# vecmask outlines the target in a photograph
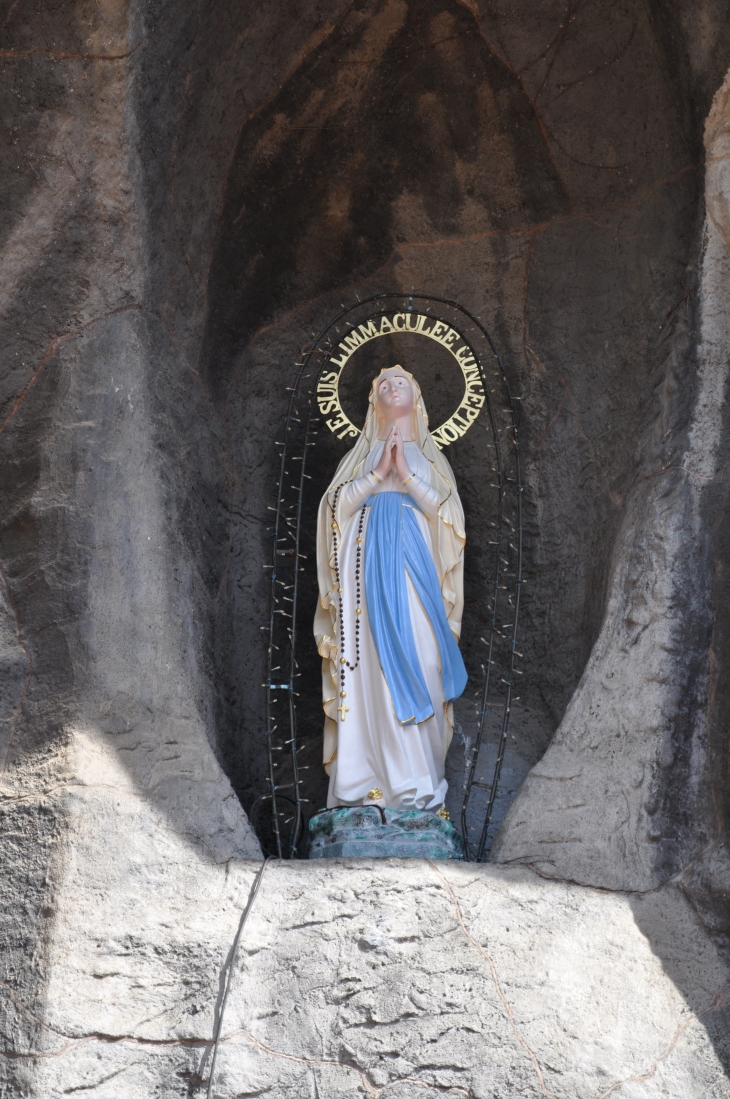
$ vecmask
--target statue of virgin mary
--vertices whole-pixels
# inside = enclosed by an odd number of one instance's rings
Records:
[[[397,366],[382,371],[371,387],[368,416],[358,442],[341,462],[319,508],[317,539],[319,601],[314,624],[315,639],[323,662],[324,766],[329,776],[328,807],[374,805],[396,809],[443,810],[446,792],[445,761],[453,730],[453,702],[465,689],[467,675],[458,646],[463,603],[464,516],[451,468],[431,436],[420,387],[410,373]]]

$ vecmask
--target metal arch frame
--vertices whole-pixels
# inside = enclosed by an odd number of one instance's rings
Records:
[[[305,487],[307,456],[320,415],[312,416],[317,383],[335,348],[321,347],[333,328],[352,312],[380,304],[366,319],[395,311],[385,302],[408,302],[403,311],[412,311],[414,301],[446,306],[467,318],[485,337],[499,369],[513,449],[514,480],[508,478],[492,397],[481,354],[475,353],[484,390],[495,455],[498,493],[492,592],[487,593],[489,612],[486,662],[484,666],[477,734],[470,754],[461,813],[461,823],[467,859],[482,860],[500,780],[508,734],[516,670],[518,618],[522,583],[523,543],[521,463],[515,400],[510,393],[504,363],[487,329],[472,313],[455,301],[423,293],[382,292],[346,305],[324,326],[302,354],[290,393],[281,446],[276,505],[273,518],[272,563],[263,567],[272,569],[269,622],[266,627],[268,638],[266,693],[267,791],[254,804],[270,799],[277,858],[284,858],[281,814],[277,800],[277,791],[294,790],[285,800],[294,802],[294,816],[282,823],[292,825],[289,835],[289,858],[296,858],[302,834],[303,814],[302,780],[297,754],[302,748],[297,738],[296,685],[297,602],[302,555],[300,546],[302,506]],[[496,621],[499,591],[513,592],[512,622],[503,624],[510,632],[503,707],[497,753],[491,783],[477,780],[475,775],[484,733],[494,665],[495,633],[504,639]],[[511,483],[515,491],[515,546],[514,577],[511,587],[500,582],[506,578],[502,560],[505,527],[511,525],[505,515],[506,494]],[[466,816],[473,787],[489,790],[487,808],[475,853],[468,838]],[[283,668],[274,664],[277,634],[277,614],[290,618],[288,680],[273,674]],[[302,423],[295,414],[303,379],[311,380],[300,454],[294,453],[294,440],[290,438],[293,423]],[[289,739],[275,745],[275,692],[288,691]],[[288,465],[300,460],[298,484],[289,486],[296,489],[296,502],[289,515],[284,500]],[[278,576],[279,556],[292,556],[294,568],[292,585],[286,585]],[[291,782],[278,783],[277,770],[281,770],[287,746],[291,767]],[[277,585],[283,585],[292,595],[278,598]],[[291,613],[278,605],[282,600],[291,601]],[[289,537],[294,541],[288,550],[279,548]],[[319,366],[311,362],[316,355],[324,356]],[[275,758],[276,752],[282,752],[281,764]]]

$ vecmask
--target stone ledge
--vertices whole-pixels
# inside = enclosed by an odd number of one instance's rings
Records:
[[[679,891],[672,887],[644,896],[606,892],[542,879],[529,870],[458,862],[367,858],[268,864],[241,943],[226,1010],[213,1094],[219,1099],[258,1094],[277,1099],[299,1096],[413,1099],[428,1092],[482,1099],[593,1099],[617,1093],[620,1099],[730,1099],[730,1032],[725,1005],[728,972]],[[232,859],[224,866],[204,858],[169,833],[160,860],[166,872],[152,875],[153,847],[119,833],[102,863],[83,856],[97,834],[84,817],[71,846],[50,939],[45,1013],[34,1049],[25,1051],[34,1079],[29,1095],[53,1099],[81,1090],[104,1099],[204,1097],[225,970],[241,914],[261,862]],[[138,862],[144,848],[146,872],[140,876]]]

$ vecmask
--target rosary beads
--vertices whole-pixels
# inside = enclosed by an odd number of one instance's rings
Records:
[[[359,649],[361,608],[361,566],[363,537],[362,536],[366,506],[361,508],[356,540],[355,584],[356,588],[355,649],[355,663],[351,665],[345,656],[345,636],[341,579],[340,574],[338,554],[338,525],[336,519],[337,504],[342,485],[338,485],[335,491],[331,508],[332,514],[333,550],[334,568],[338,594],[340,645],[339,652],[340,696],[341,702],[337,708],[343,722],[349,709],[345,704],[345,669],[349,668],[352,672],[359,666],[360,654]]]

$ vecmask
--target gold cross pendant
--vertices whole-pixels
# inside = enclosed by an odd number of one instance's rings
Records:
[[[349,712],[349,708],[345,704],[344,699],[337,708],[339,713],[341,717],[341,721],[344,722],[346,712]]]

